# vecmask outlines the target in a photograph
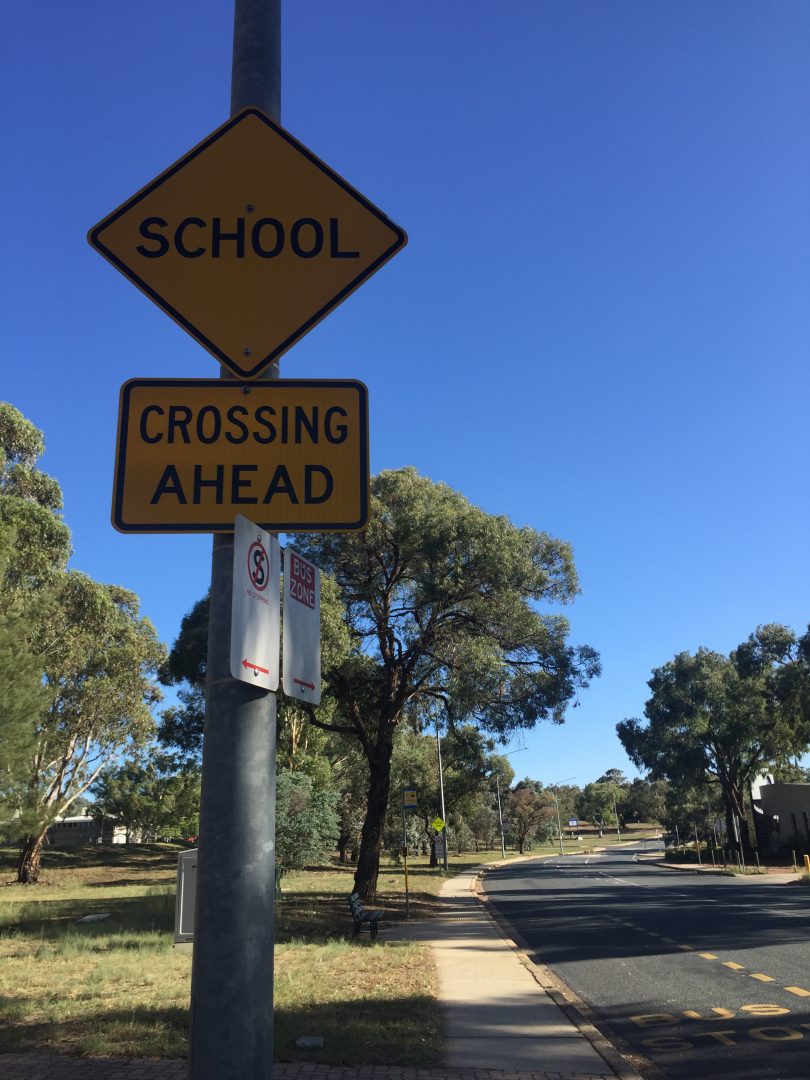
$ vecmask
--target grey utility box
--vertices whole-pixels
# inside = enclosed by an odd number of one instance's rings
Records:
[[[179,854],[178,861],[174,939],[175,945],[184,944],[193,942],[195,912],[197,865],[197,849],[190,849]]]

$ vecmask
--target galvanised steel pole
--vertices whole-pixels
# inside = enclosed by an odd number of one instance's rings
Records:
[[[441,817],[444,822],[444,846],[443,867],[446,873],[449,871],[448,858],[448,834],[446,818],[441,751],[439,727],[437,721],[436,728],[436,734],[438,761],[438,769],[440,788]]]
[[[256,689],[230,676],[230,632],[233,552],[233,535],[216,535],[213,544],[207,664],[207,678],[194,951],[192,973],[189,1077],[193,1080],[271,1080],[273,1049],[273,969],[274,935],[276,694]],[[235,0],[231,115],[248,106],[258,106],[274,120],[280,121],[280,0]],[[265,192],[245,191],[245,203],[259,203]],[[277,366],[262,377],[278,377]],[[222,369],[221,378],[232,378]]]
[[[563,845],[563,841],[561,825],[561,820],[558,795],[556,789],[552,789],[554,793],[555,804],[556,808],[556,813],[558,824],[558,837],[561,856],[565,854]]]
[[[502,858],[505,858],[505,846],[504,829],[499,781],[499,778],[496,772],[496,786],[498,807],[500,831],[502,854]]]

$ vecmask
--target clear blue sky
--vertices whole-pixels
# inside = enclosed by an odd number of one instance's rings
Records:
[[[573,641],[590,643],[602,653],[604,672],[561,728],[537,727],[513,763],[517,771],[550,783],[572,775],[583,784],[613,765],[633,773],[614,733],[617,720],[642,713],[651,668],[701,645],[727,652],[764,621],[804,628],[808,621],[808,521],[810,298],[810,5],[804,0],[614,0],[447,0],[406,4],[288,0],[284,17],[282,123],[408,231],[410,245],[282,359],[283,376],[362,379],[369,387],[372,471],[410,464],[486,509],[572,542],[583,592],[569,610]],[[133,588],[166,642],[174,640],[182,616],[209,585],[210,538],[119,535],[109,520],[119,386],[133,377],[217,377],[216,361],[86,245],[86,231],[228,117],[232,7],[226,0],[47,1],[8,12],[2,39],[4,365],[0,393],[46,432],[45,467],[62,485],[78,570]]]

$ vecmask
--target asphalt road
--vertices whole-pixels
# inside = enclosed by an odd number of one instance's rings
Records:
[[[641,846],[588,857],[581,855],[513,865],[490,873],[484,880],[485,894],[532,957],[551,968],[633,1049],[653,1061],[670,1080],[708,1080],[712,1078],[803,1080],[810,1078],[810,890],[799,885],[762,883],[756,879],[678,873],[645,862]]]

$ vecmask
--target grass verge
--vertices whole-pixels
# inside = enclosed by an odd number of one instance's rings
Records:
[[[180,1057],[186,1055],[191,954],[172,949],[176,849],[156,845],[125,854],[111,850],[109,862],[98,849],[89,858],[86,849],[46,861],[41,886],[10,886],[0,891],[0,1052],[47,1052],[87,1056]],[[429,948],[419,944],[348,942],[351,923],[346,898],[352,887],[352,869],[333,865],[285,875],[283,900],[277,904],[275,974],[276,1056],[281,1060],[305,1060],[341,1064],[438,1064],[440,1050],[434,964]],[[411,881],[414,914],[429,914],[442,880],[436,872],[416,864]],[[396,920],[403,902],[401,869],[385,865],[380,878],[380,905]],[[321,1051],[297,1051],[295,1041],[301,1035],[322,1035],[326,1043]],[[0,866],[7,870],[14,853],[0,851]],[[77,922],[88,915],[105,916],[98,921]]]

